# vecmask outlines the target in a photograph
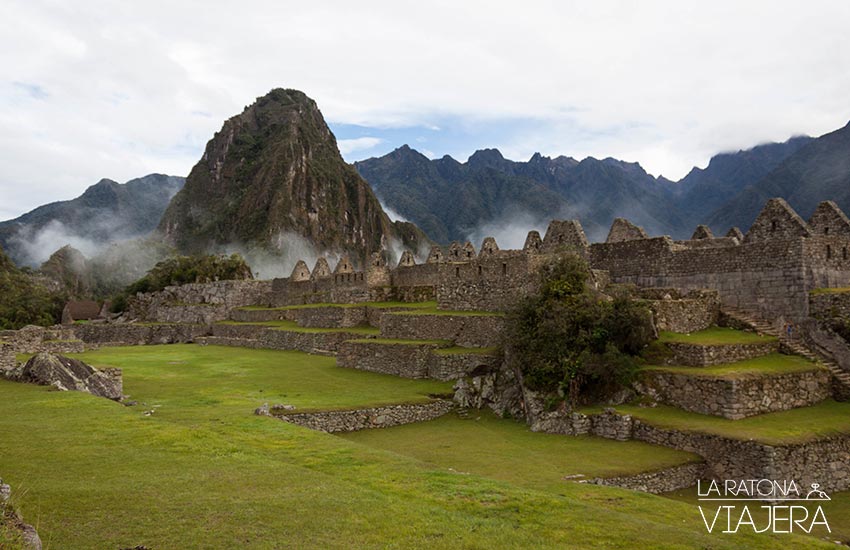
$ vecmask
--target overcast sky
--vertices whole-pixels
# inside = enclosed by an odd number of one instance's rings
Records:
[[[0,219],[12,218],[45,202],[73,198],[102,177],[123,181],[153,172],[186,175],[222,121],[274,87],[296,87],[315,99],[338,138],[347,161],[383,154],[405,143],[432,157],[449,154],[462,161],[478,148],[498,147],[506,157],[524,161],[533,154],[607,157],[640,162],[650,173],[678,180],[694,165],[705,166],[712,154],[802,134],[821,135],[850,121],[850,1],[572,2],[559,1],[343,2],[106,1],[86,0],[0,0]]]

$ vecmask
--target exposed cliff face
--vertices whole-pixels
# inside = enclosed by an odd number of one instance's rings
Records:
[[[334,137],[313,100],[297,90],[275,89],[226,122],[208,143],[204,155],[191,171],[184,187],[174,198],[160,222],[159,231],[182,252],[195,253],[215,250],[230,245],[275,249],[286,247],[286,234],[293,233],[305,237],[319,248],[346,253],[363,260],[368,254],[389,246],[393,238],[415,249],[425,237],[420,231],[398,226],[389,220],[369,186],[341,157]]]

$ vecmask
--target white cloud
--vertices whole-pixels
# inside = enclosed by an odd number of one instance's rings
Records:
[[[347,139],[341,139],[337,141],[338,148],[343,155],[347,155],[351,153],[370,149],[382,143],[384,140],[380,138],[372,137],[359,137],[361,138]]]
[[[153,0],[145,2],[5,0],[0,37],[0,218],[8,218],[45,202],[71,198],[104,176],[121,182],[153,171],[185,176],[221,123],[274,86],[299,88],[315,99],[329,121],[376,127],[422,126],[446,128],[445,120],[483,124],[493,120],[534,120],[533,131],[463,145],[469,150],[498,146],[509,158],[528,159],[535,150],[548,155],[615,157],[641,162],[650,172],[678,179],[694,164],[704,166],[712,154],[803,133],[818,135],[844,125],[850,117],[847,94],[850,89],[850,1],[822,0],[813,5],[792,1],[640,1],[575,2],[439,1],[416,5],[389,1],[292,3],[264,0],[234,16],[232,4],[221,0],[200,3]]]

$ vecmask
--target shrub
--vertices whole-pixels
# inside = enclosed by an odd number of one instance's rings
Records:
[[[562,255],[542,269],[539,293],[526,299],[509,318],[509,344],[511,361],[523,374],[524,383],[533,390],[557,394],[573,407],[601,400],[630,383],[637,366],[636,355],[652,340],[654,333],[650,312],[641,302],[634,300],[629,289],[619,288],[610,294],[603,294],[589,288],[590,271],[585,261],[575,255]]]

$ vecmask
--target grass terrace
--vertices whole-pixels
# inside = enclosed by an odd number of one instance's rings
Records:
[[[663,343],[679,343],[700,345],[707,346],[714,346],[738,344],[746,344],[765,343],[777,341],[775,337],[723,327],[712,327],[707,329],[687,334],[662,331],[659,336],[659,341]]]
[[[156,549],[185,548],[490,548],[735,549],[834,548],[808,537],[741,534],[729,536],[708,535],[693,505],[629,491],[564,482],[557,493],[528,487],[559,484],[544,471],[561,473],[556,442],[569,439],[524,432],[522,427],[481,420],[493,435],[516,429],[517,434],[496,437],[494,461],[545,440],[536,460],[514,465],[528,473],[491,470],[494,478],[452,471],[423,461],[250,413],[259,403],[289,403],[301,408],[340,408],[427,399],[429,394],[447,392],[448,383],[408,379],[334,367],[333,359],[294,352],[186,345],[106,348],[76,356],[97,365],[123,368],[125,391],[141,403],[133,408],[78,392],[56,392],[46,387],[0,381],[0,472],[13,489],[14,504],[38,529],[47,549],[81,550],[143,546]],[[614,449],[633,449],[632,445],[600,441],[595,460],[616,467]],[[474,447],[484,458],[491,443],[482,434]],[[565,464],[562,475],[579,470],[578,465]],[[515,475],[514,482],[494,477]]]
[[[766,414],[738,420],[730,420],[719,417],[689,412],[669,406],[645,407],[627,405],[614,407],[619,412],[631,415],[649,424],[663,428],[670,428],[682,431],[707,433],[740,440],[753,440],[772,445],[779,445],[800,443],[841,434],[850,434],[850,403],[827,400],[813,406]],[[594,412],[589,410],[582,412]]]
[[[837,294],[846,293],[850,292],[850,287],[840,287],[836,288],[820,288],[811,290],[810,294],[814,295],[831,294]]]
[[[376,335],[381,332],[378,328],[367,325],[345,328],[302,327],[293,321],[285,320],[277,320],[275,321],[241,322],[233,321],[221,321],[215,324],[223,325],[242,326],[257,326],[268,327],[276,330],[307,333],[345,333],[369,335]]]
[[[503,312],[477,311],[445,310],[437,309],[436,304],[432,307],[405,311],[396,311],[388,312],[388,314],[395,315],[426,315],[449,316],[474,317],[503,317],[507,314]]]
[[[803,357],[776,353],[756,358],[732,363],[698,368],[670,366],[647,366],[642,368],[643,371],[660,371],[683,374],[696,377],[739,379],[769,375],[806,372],[823,368],[817,364]]]
[[[369,430],[337,435],[348,440],[415,458],[432,467],[489,477],[527,488],[562,494],[566,486],[575,480],[635,474],[703,460],[697,455],[635,441],[621,442],[590,436],[571,437],[531,432],[525,424],[509,419],[500,418],[489,410],[471,411],[468,419],[452,413],[431,421],[377,430]]]

